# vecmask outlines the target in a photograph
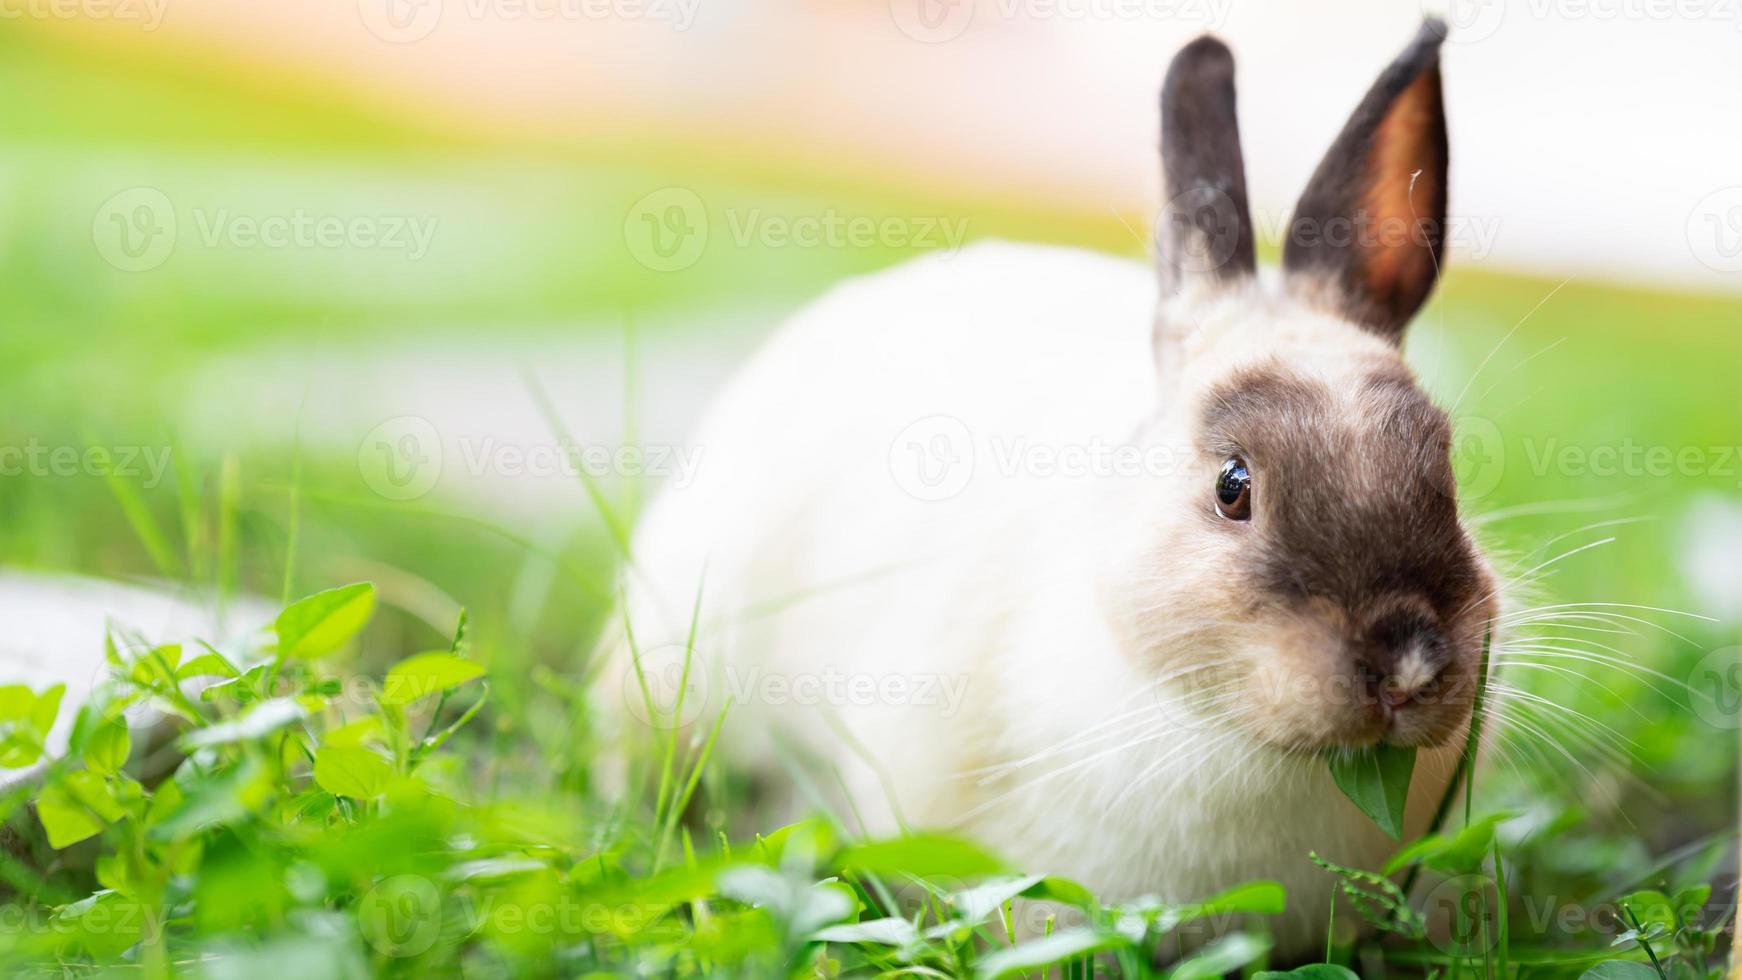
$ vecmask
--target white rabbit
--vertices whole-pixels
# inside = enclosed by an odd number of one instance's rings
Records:
[[[695,438],[703,457],[696,481],[657,500],[635,538],[626,609],[654,693],[667,707],[698,594],[698,637],[684,720],[705,722],[732,700],[721,749],[733,763],[787,782],[781,758],[810,760],[816,788],[845,787],[869,833],[906,826],[963,830],[1025,869],[1075,877],[1109,901],[1148,894],[1184,901],[1257,877],[1287,884],[1290,909],[1273,927],[1282,957],[1321,943],[1332,882],[1307,855],[1376,869],[1397,845],[1338,792],[1322,751],[1387,741],[1420,747],[1406,831],[1421,832],[1453,769],[1468,724],[1483,634],[1496,609],[1495,576],[1456,513],[1446,416],[1421,393],[1399,355],[1400,336],[1437,278],[1446,209],[1447,154],[1437,52],[1445,28],[1432,20],[1370,90],[1319,167],[1297,207],[1276,281],[1258,280],[1234,109],[1233,60],[1221,42],[1201,37],[1174,58],[1161,95],[1165,206],[1156,235],[1160,274],[1128,261],[1059,248],[986,243],[843,284],[787,323],[720,397]],[[611,697],[641,699],[619,642]]]

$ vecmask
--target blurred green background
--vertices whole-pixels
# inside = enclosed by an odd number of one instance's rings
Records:
[[[1141,256],[1129,217],[996,192],[966,199],[867,168],[827,171],[801,159],[622,132],[486,133],[391,110],[342,86],[254,74],[168,46],[129,45],[68,30],[9,26],[0,33],[0,77],[11,96],[0,121],[0,384],[7,395],[0,444],[169,450],[162,474],[9,472],[0,479],[0,553],[9,566],[279,597],[373,577],[387,606],[374,647],[404,652],[444,643],[456,605],[469,607],[479,648],[498,678],[486,785],[531,785],[581,763],[561,746],[572,716],[538,679],[579,674],[612,590],[615,554],[588,488],[560,479],[530,489],[445,469],[429,493],[401,500],[370,477],[376,427],[405,416],[453,418],[521,441],[551,440],[557,422],[588,442],[614,444],[652,431],[676,440],[715,384],[787,312],[845,276],[889,266],[920,251],[891,245],[785,248],[732,240],[728,213],[964,217],[971,236],[1051,241]],[[1586,718],[1526,705],[1521,716],[1548,739],[1514,733],[1495,760],[1483,794],[1531,813],[1542,844],[1532,872],[1597,894],[1632,883],[1670,855],[1717,867],[1734,824],[1737,751],[1732,663],[1742,624],[1742,296],[1525,276],[1463,265],[1455,255],[1438,297],[1411,334],[1410,357],[1444,404],[1458,403],[1465,506],[1522,569],[1584,544],[1615,539],[1557,562],[1538,587],[1540,602],[1634,603],[1632,633],[1604,634],[1620,664],[1551,661],[1582,675],[1519,668],[1511,681]],[[432,231],[423,250],[359,242],[246,247],[208,232],[216,220],[300,215],[417,222]],[[715,230],[693,262],[670,272],[646,264],[637,202],[673,186],[695,193]],[[599,489],[626,523],[652,486],[608,480]],[[115,251],[164,227],[163,200],[176,227],[169,252]],[[141,187],[159,197],[115,197]]]

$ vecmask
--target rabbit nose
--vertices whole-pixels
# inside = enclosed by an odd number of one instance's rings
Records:
[[[1444,668],[1432,654],[1425,644],[1412,644],[1394,656],[1384,668],[1365,663],[1361,664],[1361,672],[1367,693],[1372,700],[1390,710],[1399,709],[1436,687]]]

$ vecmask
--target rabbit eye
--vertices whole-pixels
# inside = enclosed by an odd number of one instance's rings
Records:
[[[1216,510],[1223,517],[1231,520],[1245,521],[1251,518],[1251,478],[1246,462],[1237,456],[1224,461],[1219,472],[1216,484]]]

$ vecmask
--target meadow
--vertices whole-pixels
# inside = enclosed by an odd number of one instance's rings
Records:
[[[595,691],[588,657],[612,604],[629,526],[655,484],[589,476],[528,498],[493,484],[400,496],[371,469],[366,443],[399,389],[438,378],[459,412],[506,404],[554,440],[573,422],[584,440],[633,443],[644,427],[673,426],[654,395],[691,385],[668,352],[716,352],[692,370],[703,388],[785,313],[840,279],[919,254],[891,245],[797,247],[734,234],[727,214],[951,216],[977,237],[1012,237],[1142,255],[1122,216],[1049,211],[1024,201],[927,199],[866,174],[801,171],[748,150],[719,154],[627,135],[493,141],[404,120],[333,91],[250,85],[171,58],[39,32],[0,33],[0,76],[20,99],[0,119],[0,257],[7,274],[0,300],[0,445],[77,451],[69,470],[22,456],[0,476],[0,553],[10,567],[138,581],[221,605],[259,596],[285,610],[204,645],[111,623],[104,693],[80,706],[47,691],[0,685],[0,767],[39,762],[53,718],[78,714],[70,745],[37,781],[6,793],[0,887],[0,958],[15,975],[366,976],[1209,976],[1266,970],[1265,922],[1288,898],[1263,881],[1184,905],[1148,901],[1106,906],[1080,884],[1021,867],[942,831],[866,841],[839,812],[746,834],[734,818],[746,789],[711,757],[710,726],[681,741],[656,706],[624,796],[602,791]],[[1460,268],[1456,260],[1410,340],[1410,360],[1461,425],[1457,462],[1465,510],[1533,584],[1532,640],[1497,652],[1488,751],[1441,829],[1389,869],[1326,868],[1325,886],[1349,897],[1313,976],[1719,977],[1725,967],[1735,898],[1739,597],[1712,569],[1742,544],[1742,299]],[[302,214],[424,219],[430,236],[405,247],[253,245],[234,218]],[[636,202],[672,186],[705,200],[714,231],[694,264],[665,272],[634,245]],[[174,202],[175,252],[144,269],[104,248],[107,201],[139,186]],[[1058,911],[1050,936],[1012,942],[1026,899]],[[559,366],[610,351],[600,390],[579,391]],[[1437,901],[1458,908],[1452,935],[1427,930],[1419,910]],[[147,704],[167,719],[157,730],[129,729],[125,718]],[[611,405],[603,421],[575,405]]]

